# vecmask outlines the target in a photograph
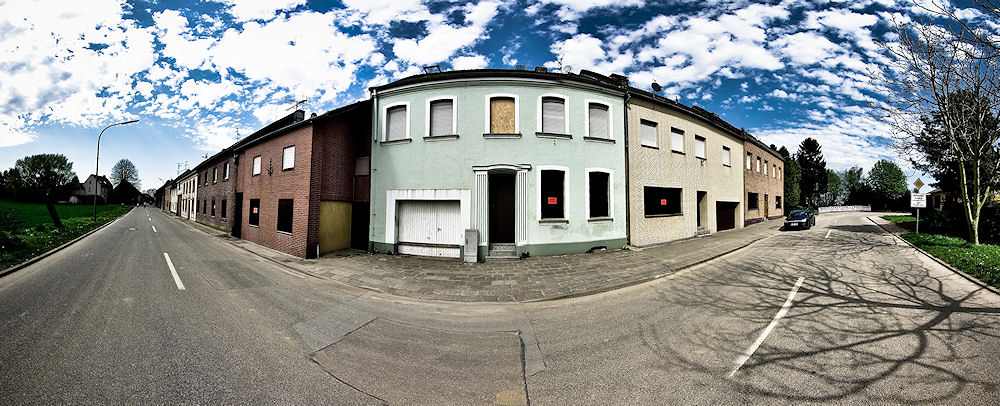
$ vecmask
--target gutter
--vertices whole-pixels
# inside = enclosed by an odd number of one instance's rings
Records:
[[[630,203],[630,169],[628,129],[629,127],[628,115],[629,105],[632,95],[627,86],[624,95],[623,113],[624,119],[624,134],[625,160],[625,206],[626,214],[625,218],[626,230],[626,245],[631,246],[631,238]]]

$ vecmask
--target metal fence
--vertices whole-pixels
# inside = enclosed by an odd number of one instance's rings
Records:
[[[855,205],[853,206],[839,206],[819,207],[819,213],[842,212],[849,212],[854,211],[871,212],[871,205]]]

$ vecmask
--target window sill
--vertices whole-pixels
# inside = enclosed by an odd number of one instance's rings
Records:
[[[294,167],[290,168],[284,168],[280,171],[284,172],[289,171],[293,171],[294,169]]]
[[[603,138],[595,137],[583,137],[584,141],[591,142],[607,144],[614,144],[616,143],[614,139]]]
[[[536,137],[540,138],[557,139],[562,139],[567,140],[573,138],[571,134],[550,133],[546,132],[536,132]]]
[[[276,232],[279,234],[291,236],[292,234],[291,232],[287,232],[278,230]]]
[[[401,144],[407,144],[413,141],[411,140],[413,139],[405,138],[403,139],[394,140],[388,141],[383,141],[382,140],[381,145],[385,146]]]
[[[671,152],[682,155],[686,155],[683,151],[673,150],[671,150]]]
[[[708,160],[706,159],[708,158],[702,157],[700,157],[696,156],[696,158],[703,161],[703,162]]]
[[[683,213],[675,213],[673,214],[648,214],[644,215],[646,219],[647,218],[651,218],[670,217],[683,216]]]
[[[658,146],[642,144],[639,146],[646,148],[654,149],[655,150],[659,150],[659,148]]]
[[[552,218],[548,219],[541,219],[539,220],[539,224],[567,224],[570,222],[566,219],[562,218]]]
[[[523,136],[519,133],[483,133],[483,137],[487,139],[518,139]]]
[[[731,167],[731,165],[723,164],[723,166],[728,167],[732,168]]]
[[[613,222],[613,218],[611,217],[592,217],[594,218],[589,218],[588,221],[590,223],[608,223]]]
[[[459,134],[448,134],[446,135],[442,135],[424,136],[423,139],[428,142],[434,141],[455,140],[459,139]]]
[[[252,177],[260,176],[260,173],[255,173],[257,174],[252,174]]]
[[[259,228],[259,225],[247,224],[250,226],[248,227]]]

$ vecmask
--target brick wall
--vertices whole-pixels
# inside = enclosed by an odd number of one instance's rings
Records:
[[[784,208],[783,186],[784,172],[784,164],[779,157],[766,149],[762,148],[747,140],[744,144],[745,151],[740,163],[744,173],[745,193],[744,197],[745,217],[746,224],[751,224],[765,220],[765,213],[768,218],[782,217]],[[750,193],[758,193],[758,208],[754,210],[750,209],[748,197]],[[777,208],[775,204],[775,197],[782,197],[782,208]],[[752,155],[749,171],[747,167],[747,153]],[[761,160],[761,170],[757,170],[756,161],[759,156]],[[776,177],[773,171],[773,167],[776,163],[778,169]],[[766,176],[764,171],[765,159],[767,163]]]
[[[203,204],[207,203],[209,207],[205,210],[199,209],[195,219],[200,223],[231,232],[234,221],[234,213],[235,195],[237,183],[237,171],[232,159],[233,155],[228,153],[198,167],[198,172],[202,174],[202,182],[197,192],[197,199]],[[229,179],[225,179],[225,165],[228,161],[230,165]],[[222,199],[227,201],[225,217],[222,212]],[[213,168],[218,170],[218,179],[213,182]],[[215,203],[215,216],[212,215],[211,207],[213,199]],[[207,172],[208,183],[206,186],[204,178]]]

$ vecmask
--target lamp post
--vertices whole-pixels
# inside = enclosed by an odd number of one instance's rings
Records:
[[[138,122],[139,120],[136,119],[117,123],[109,125],[103,129],[99,135],[97,146],[97,152],[95,162],[95,173],[94,175],[95,179],[93,199],[93,219],[96,223],[97,197],[97,192],[100,186],[99,181],[99,161],[100,141],[103,134],[106,130],[114,126],[129,124]]]

